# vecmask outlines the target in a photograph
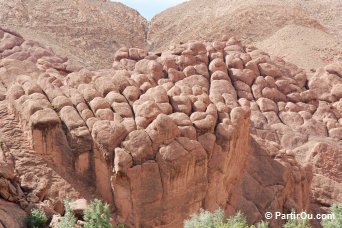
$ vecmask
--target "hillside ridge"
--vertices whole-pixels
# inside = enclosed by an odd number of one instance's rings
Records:
[[[115,51],[124,46],[142,48],[152,51],[160,51],[172,44],[176,44],[190,40],[199,40],[203,41],[221,39],[222,35],[234,36],[243,41],[245,45],[254,45],[260,48],[271,46],[276,39],[284,39],[282,53],[269,49],[265,50],[272,55],[284,56],[285,60],[292,62],[309,71],[313,65],[320,67],[332,62],[341,61],[341,27],[339,9],[342,9],[342,4],[337,0],[329,0],[329,4],[321,4],[318,0],[302,1],[289,0],[283,1],[258,1],[254,0],[242,1],[231,0],[227,1],[218,0],[208,1],[204,0],[188,1],[160,12],[149,21],[142,17],[139,12],[118,2],[91,0],[80,0],[62,1],[50,0],[46,1],[16,0],[10,2],[1,0],[0,21],[3,27],[20,32],[27,39],[37,40],[46,46],[51,46],[58,54],[67,56],[82,67],[86,66],[91,69],[109,68],[111,64],[109,56],[114,56]],[[305,52],[296,52],[287,48],[286,43],[292,44],[294,49],[298,43],[292,42],[289,37],[294,40],[318,40],[313,46],[308,46]],[[313,38],[306,33],[299,33],[295,35],[296,30],[286,29],[292,26],[301,26],[315,30]],[[314,64],[295,60],[300,60],[309,55],[314,57]],[[324,37],[328,37],[329,42],[328,47],[323,47]],[[322,56],[321,52],[322,48],[333,50]],[[279,31],[288,32],[280,35]]]

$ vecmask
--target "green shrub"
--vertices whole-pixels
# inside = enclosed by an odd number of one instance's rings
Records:
[[[234,216],[232,217],[227,220],[227,226],[224,227],[241,228],[249,228],[248,224],[247,224],[245,216],[240,212],[239,212]]]
[[[331,213],[334,214],[334,219],[327,219],[322,221],[322,226],[325,228],[338,228],[342,227],[342,205],[333,205],[331,208]]]
[[[43,227],[43,225],[47,222],[48,218],[47,217],[43,211],[37,209],[33,209],[26,219],[27,225],[30,228],[38,228]]]
[[[269,227],[267,222],[262,221],[256,224],[256,228],[268,228]]]
[[[201,209],[199,214],[193,214],[190,219],[185,221],[184,224],[184,228],[249,228],[249,224],[248,226],[245,216],[241,213],[239,212],[234,216],[225,221],[224,217],[224,213],[222,209],[218,209],[213,213],[211,213],[202,209]],[[256,225],[257,228],[267,228],[268,226],[269,225],[265,222],[261,222]],[[253,226],[252,224],[251,228],[255,228],[254,224]]]
[[[77,221],[77,220],[73,213],[71,209],[70,204],[68,200],[64,200],[65,212],[64,216],[61,219],[57,226],[59,228],[73,228]]]
[[[197,228],[206,227],[211,228],[211,227],[215,228],[218,227],[222,227],[224,218],[224,214],[222,210],[223,209],[218,209],[213,213],[208,212],[210,211],[206,211],[202,209],[201,209],[199,214],[193,214],[190,219],[185,221],[184,224],[184,228]]]
[[[283,228],[311,228],[311,227],[308,220],[306,219],[295,218],[293,219],[289,219],[285,225],[284,224]]]
[[[110,213],[108,204],[105,204],[100,201],[101,200],[95,199],[90,205],[88,209],[86,210],[84,214],[85,228],[111,228],[110,219]]]

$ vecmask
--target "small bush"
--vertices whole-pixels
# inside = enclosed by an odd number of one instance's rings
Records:
[[[262,221],[256,224],[256,228],[268,228],[269,227],[267,222]]]
[[[77,220],[73,213],[71,209],[70,204],[68,200],[65,200],[64,203],[65,209],[65,213],[63,217],[61,219],[57,226],[59,228],[73,228],[77,221]]]
[[[47,222],[48,218],[47,217],[43,211],[37,209],[33,209],[26,219],[27,225],[30,228],[38,228],[43,227],[43,225]]]
[[[110,219],[110,213],[108,204],[105,204],[100,201],[101,200],[95,199],[90,205],[88,209],[86,210],[84,214],[85,228],[111,228]]]
[[[284,228],[311,228],[311,227],[308,220],[306,219],[298,219],[294,218],[296,219],[289,219],[287,222],[283,227]]]
[[[201,209],[199,214],[193,214],[190,219],[185,221],[184,224],[184,228],[249,228],[249,225],[247,223],[245,216],[241,213],[239,212],[234,216],[225,221],[224,217],[224,213],[221,209],[217,209],[213,214],[208,211]],[[266,222],[262,222],[257,224],[256,228],[267,228],[268,224]],[[250,228],[255,228],[254,224]]]
[[[210,211],[206,211],[202,209],[201,209],[199,214],[193,214],[190,219],[185,221],[184,224],[184,228],[194,228],[207,227],[209,228],[214,227],[214,228],[218,227],[222,227],[223,222],[224,218],[224,214],[222,210],[223,209],[218,209],[213,213],[208,212]]]
[[[342,227],[342,205],[333,205],[331,208],[331,213],[334,214],[334,219],[327,219],[322,221],[322,223],[321,223],[324,228],[338,228]]]
[[[229,225],[225,227],[244,228],[249,228],[248,224],[247,224],[245,216],[240,212],[239,212],[234,216],[232,217],[227,220],[227,225]]]

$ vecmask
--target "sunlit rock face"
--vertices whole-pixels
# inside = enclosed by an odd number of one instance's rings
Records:
[[[267,54],[253,47],[245,47],[235,38],[211,42],[192,42],[174,46],[160,53],[153,53],[137,48],[121,48],[115,55],[112,68],[95,71],[79,67],[36,42],[26,40],[12,32],[0,30],[1,43],[0,83],[0,123],[10,122],[17,127],[16,138],[10,138],[11,127],[1,124],[1,131],[11,148],[20,138],[23,145],[16,150],[14,160],[20,181],[29,187],[27,191],[36,194],[37,182],[32,176],[43,178],[49,181],[41,199],[63,197],[76,198],[88,193],[79,189],[82,185],[96,188],[96,192],[111,205],[116,221],[131,227],[181,227],[184,219],[201,208],[213,211],[220,206],[228,216],[240,210],[246,214],[249,223],[254,223],[262,219],[266,211],[314,210],[319,211],[328,205],[341,201],[341,180],[338,175],[341,147],[341,67],[338,63],[318,70],[309,80],[304,71],[278,58],[273,59]],[[47,172],[24,159],[20,154],[25,152],[31,156],[31,162],[38,161],[52,170]],[[278,225],[281,221],[275,221],[271,224]]]

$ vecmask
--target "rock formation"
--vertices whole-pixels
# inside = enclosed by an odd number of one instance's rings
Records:
[[[15,172],[14,167],[13,159],[11,159],[10,155],[4,153],[2,147],[6,145],[1,141],[0,154],[0,227],[8,227],[19,228],[25,226],[25,221],[26,213],[22,210],[18,204],[24,206],[28,203],[23,191],[20,186],[18,179],[18,177]]]
[[[312,68],[322,67],[334,61],[341,61],[341,41],[342,34],[340,10],[342,6],[340,0],[328,0],[324,2],[317,0],[300,1],[290,0],[248,0],[244,1],[232,0],[191,0],[168,9],[156,15],[151,21],[147,39],[153,49],[161,51],[168,47],[170,42],[176,43],[185,42],[192,39],[199,40],[216,40],[221,38],[222,34],[226,34],[237,37],[246,44],[251,44],[273,55],[282,57],[286,60],[308,70]]]
[[[224,34],[237,37],[246,44],[252,44],[275,56],[280,56],[302,68],[309,70],[313,68],[322,67],[335,61],[341,61],[341,18],[340,13],[342,9],[341,0],[308,0],[304,1],[288,0],[247,0],[243,1],[233,0],[194,0],[188,1],[166,10],[158,14],[149,22],[140,16],[138,12],[120,3],[114,1],[92,0],[14,0],[10,1],[0,0],[0,18],[1,26],[7,29],[19,32],[26,39],[38,41],[46,46],[51,46],[57,54],[69,57],[69,61],[77,62],[81,65],[98,69],[111,67],[113,53],[123,46],[145,48],[150,51],[162,51],[168,48],[171,42],[176,44],[190,40],[218,40]]]
[[[146,46],[145,37],[147,22],[138,12],[120,3],[107,1],[94,0],[21,0],[5,1],[0,0],[0,21],[2,27],[19,32],[27,39],[38,41],[42,44],[51,47],[59,54],[69,57],[70,61],[76,62],[82,66],[97,68],[109,68],[112,62],[112,57],[116,50],[123,46],[134,46],[142,48]]]
[[[1,227],[21,228],[26,226],[25,221],[26,213],[17,205],[13,203],[0,199],[0,221]]]
[[[265,211],[278,211],[287,212],[291,209],[321,211],[334,202],[341,202],[341,113],[341,97],[342,73],[340,64],[332,64],[317,70],[313,77],[307,78],[305,71],[279,58],[272,59],[269,55],[251,46],[245,47],[236,39],[207,42],[192,41],[185,44],[172,46],[164,52],[152,53],[136,48],[120,48],[116,53],[112,68],[99,70],[80,69],[71,62],[36,42],[23,39],[20,35],[4,30],[0,30],[0,50],[1,54],[0,69],[0,127],[2,144],[14,158],[12,164],[16,170],[21,187],[34,203],[52,203],[64,198],[93,197],[92,186],[105,201],[111,204],[116,221],[131,227],[181,227],[184,219],[201,208],[212,210],[221,207],[228,216],[239,210],[245,213],[249,222],[254,223],[262,219]],[[12,179],[1,168],[1,179],[9,183]],[[282,221],[275,220],[270,223],[278,226]]]

